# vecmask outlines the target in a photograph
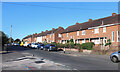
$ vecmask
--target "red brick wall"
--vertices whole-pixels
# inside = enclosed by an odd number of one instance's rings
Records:
[[[115,35],[114,39],[115,37],[115,42],[112,42],[113,45],[119,45],[117,44],[120,43],[119,41],[118,43],[117,41],[117,33],[118,29],[120,29],[120,25],[116,25],[112,26],[106,27],[106,31],[107,32],[103,33],[103,28],[99,28],[99,33],[98,34],[94,34],[94,29],[89,29],[85,30],[85,35],[82,35],[82,31],[79,31],[79,36],[77,36],[77,30],[76,32],[72,32],[68,33],[68,37],[67,38],[67,33],[62,34],[62,40],[67,40],[71,39],[71,36],[74,36],[75,39],[79,39],[90,38],[96,38],[103,37],[107,37],[107,39],[111,39],[112,41],[112,31],[114,31],[114,37]],[[82,43],[80,40],[80,45]],[[88,41],[87,40],[87,42],[88,42]],[[119,31],[120,31],[120,30],[119,30]]]

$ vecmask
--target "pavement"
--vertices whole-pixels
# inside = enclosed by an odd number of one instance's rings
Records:
[[[56,51],[58,52],[54,51],[50,52],[36,49],[25,48],[25,47],[14,46],[10,49],[8,50],[12,53],[4,54],[2,55],[3,65],[2,65],[4,70],[11,70],[9,69],[15,70],[13,69],[22,70],[27,70],[31,69],[40,70],[118,70],[118,63],[114,63],[110,61],[109,56],[105,55],[97,55],[87,54],[76,52],[72,52],[70,55],[69,52],[64,53],[63,51]],[[37,62],[37,63],[34,62],[38,61]]]

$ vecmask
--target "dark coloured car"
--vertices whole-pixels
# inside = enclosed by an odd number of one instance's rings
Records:
[[[37,46],[39,49],[43,50],[45,45],[43,44],[39,44],[41,45]]]
[[[52,51],[57,51],[57,49],[56,45],[52,44],[49,44],[45,45],[43,50]]]
[[[27,47],[31,47],[31,43],[30,42],[27,46]]]

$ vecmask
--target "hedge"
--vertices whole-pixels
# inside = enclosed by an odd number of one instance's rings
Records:
[[[89,43],[85,43],[81,44],[80,50],[81,49],[83,49],[92,50],[94,45],[96,45],[92,42],[87,42]]]

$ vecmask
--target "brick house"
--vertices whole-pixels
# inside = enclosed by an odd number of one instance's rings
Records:
[[[21,40],[24,42],[28,42],[26,43],[28,44],[32,42],[32,35],[29,35],[25,37]]]
[[[46,42],[45,41],[48,43],[54,42],[59,43],[61,41],[61,37],[59,37],[59,34],[65,29],[62,27],[61,27],[54,29],[53,27],[52,30],[48,31],[47,29],[42,36],[42,42]]]
[[[110,39],[112,44],[112,46],[114,46],[118,48],[118,45],[120,45],[120,21],[118,19],[120,18],[120,14],[113,13],[112,16],[107,17],[94,20],[90,19],[89,20],[88,22],[81,23],[77,23],[74,25],[70,26],[61,32],[61,39],[63,44],[64,44],[68,41],[67,40],[73,39],[74,41],[74,43],[79,43],[81,44],[87,42],[93,42],[97,45],[96,46],[100,44],[106,45],[104,44],[106,44],[108,39]]]

